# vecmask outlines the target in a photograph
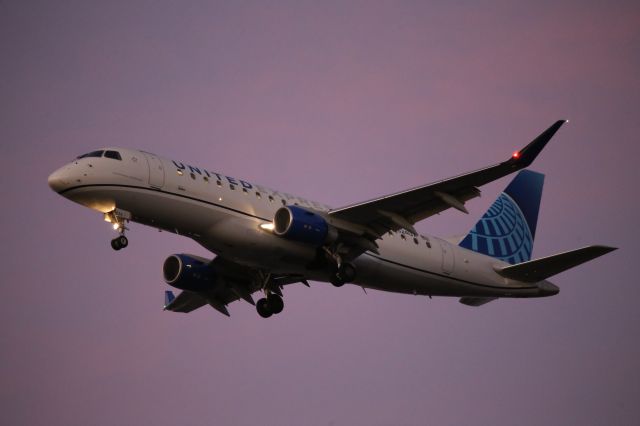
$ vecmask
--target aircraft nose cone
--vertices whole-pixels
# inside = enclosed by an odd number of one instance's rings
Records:
[[[64,177],[63,169],[58,169],[51,174],[48,178],[48,184],[52,190],[58,193],[62,191],[66,187],[68,183]]]

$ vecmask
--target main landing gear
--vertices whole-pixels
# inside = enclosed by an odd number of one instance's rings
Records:
[[[347,283],[352,282],[355,280],[357,273],[356,268],[351,262],[343,262],[340,255],[337,251],[332,251],[326,248],[325,249],[327,254],[333,261],[333,265],[330,270],[330,282],[336,287],[340,287]]]
[[[282,297],[274,293],[270,293],[266,298],[262,298],[257,301],[256,305],[256,309],[259,315],[264,318],[268,318],[275,314],[281,313],[284,307],[284,303]]]
[[[131,214],[123,210],[117,209],[110,212],[104,214],[105,221],[112,223],[114,230],[118,231],[119,235],[115,238],[111,240],[111,247],[117,251],[122,249],[128,246],[128,240],[125,235],[125,231],[129,229],[125,225],[127,221],[131,219]]]
[[[332,273],[330,278],[330,282],[336,287],[341,287],[346,283],[353,282],[356,277],[356,269],[354,265],[348,262],[345,262],[338,265]]]
[[[259,315],[263,318],[268,318],[275,314],[283,312],[284,304],[280,287],[272,282],[270,273],[265,273],[262,271],[258,271],[257,279],[266,296],[260,299],[256,303],[256,309]]]

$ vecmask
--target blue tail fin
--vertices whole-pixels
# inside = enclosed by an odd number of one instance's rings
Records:
[[[538,215],[545,175],[524,169],[517,175],[473,228],[461,242],[460,246],[504,261],[513,264],[529,261],[532,253]]]

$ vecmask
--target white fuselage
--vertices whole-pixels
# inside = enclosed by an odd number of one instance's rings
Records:
[[[108,158],[80,158],[64,166],[49,177],[49,185],[60,194],[78,203],[106,214],[117,208],[131,213],[133,221],[191,238],[215,254],[249,267],[282,273],[302,275],[311,280],[329,281],[328,273],[323,270],[310,270],[305,267],[315,255],[317,248],[277,236],[259,225],[271,222],[277,209],[285,205],[296,205],[320,211],[330,211],[329,206],[277,191],[214,171],[159,157],[153,154],[130,149],[112,148],[121,154],[121,160]],[[536,284],[518,282],[498,275],[493,268],[507,265],[501,261],[460,247],[442,239],[430,236],[416,236],[404,231],[385,234],[378,242],[379,254],[365,252],[354,260],[358,273],[354,284],[367,288],[403,293],[426,295],[494,297],[534,297],[546,295]]]

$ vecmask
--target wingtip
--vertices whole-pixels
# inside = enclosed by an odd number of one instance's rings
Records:
[[[564,124],[569,120],[563,119],[557,121],[544,131],[531,142],[521,150],[515,152],[510,159],[517,168],[524,168],[529,166],[535,159],[560,128]]]
[[[605,254],[615,251],[619,249],[618,247],[615,247],[603,245],[599,245],[595,247],[597,247]]]

